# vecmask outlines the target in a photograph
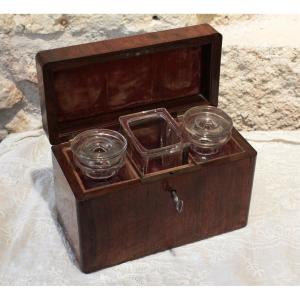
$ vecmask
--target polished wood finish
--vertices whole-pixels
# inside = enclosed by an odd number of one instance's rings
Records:
[[[125,165],[116,177],[101,182],[85,178],[74,165],[69,140],[76,133],[95,126],[119,130],[117,116],[131,112],[160,107],[165,107],[180,122],[182,112],[194,105],[217,105],[221,50],[221,35],[207,24],[189,27],[40,52],[37,56],[37,64],[44,127],[52,144],[52,151],[57,208],[60,222],[82,270],[87,273],[147,255],[241,228],[247,224],[256,157],[256,152],[234,128],[231,139],[221,152],[198,164],[191,153],[186,163],[174,168],[156,171],[141,177],[130,160],[126,158]],[[184,204],[182,214],[177,211],[171,194],[175,191]]]
[[[247,222],[253,178],[255,163],[256,153],[248,143],[235,131],[226,151],[201,164],[195,165],[191,157],[188,164],[151,174],[142,179],[138,176],[130,162],[126,160],[127,175],[112,181],[98,183],[90,179],[82,177],[72,162],[72,155],[69,150],[69,143],[53,146],[53,158],[55,170],[55,184],[57,192],[58,208],[60,219],[65,220],[63,224],[70,242],[73,247],[82,270],[87,273],[129,260],[237,229],[245,226]],[[175,190],[184,204],[183,212],[179,214],[176,210],[171,194],[171,190]],[[61,178],[68,178],[68,183]]]

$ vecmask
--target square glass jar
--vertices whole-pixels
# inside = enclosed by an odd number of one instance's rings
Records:
[[[184,164],[185,150],[185,144],[184,144],[180,127],[165,108],[159,108],[157,109],[121,116],[119,120],[121,126],[124,134],[128,141],[128,154],[141,176],[158,171],[178,166]]]

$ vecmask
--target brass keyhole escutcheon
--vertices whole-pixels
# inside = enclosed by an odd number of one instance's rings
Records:
[[[173,200],[175,204],[176,209],[178,213],[182,213],[183,209],[183,201],[179,198],[177,193],[176,190],[171,190],[171,195]]]

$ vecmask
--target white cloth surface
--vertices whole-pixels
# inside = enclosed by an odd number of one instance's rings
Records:
[[[74,263],[72,255],[55,220],[54,203],[54,194],[50,145],[43,132],[40,130],[10,135],[0,144],[0,285],[7,285],[300,285],[300,131],[258,132],[245,132],[244,135],[258,152],[256,170],[248,226],[243,229],[129,262],[90,274],[82,274]]]

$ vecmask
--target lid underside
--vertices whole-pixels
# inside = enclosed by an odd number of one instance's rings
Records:
[[[55,97],[60,100],[57,103],[58,121],[62,122],[85,117],[90,117],[105,112],[109,113],[111,112],[138,106],[143,106],[143,104],[153,103],[185,96],[199,94],[201,87],[201,80],[199,70],[201,66],[199,58],[201,54],[201,49],[193,48],[183,48],[183,49],[132,57],[131,58],[101,63],[70,69],[63,71],[54,72],[53,76]]]
[[[217,100],[220,64],[221,38],[208,24],[195,26],[154,33],[157,41],[153,43],[153,33],[78,46],[78,55],[74,57],[74,47],[58,49],[44,51],[37,55],[38,77],[42,99],[41,103],[44,127],[48,133],[51,144],[56,144],[61,142],[74,132],[97,126],[105,127],[117,121],[120,115],[151,108],[162,107],[172,108],[174,112],[177,108],[196,105],[195,99],[204,99],[216,106]],[[93,55],[88,54],[92,45],[99,48],[99,44],[104,44],[106,52],[100,49],[94,51]],[[107,51],[109,41],[114,49],[119,45],[120,51]],[[128,47],[128,39],[131,39],[133,48]],[[122,45],[122,39],[127,46],[126,50]],[[136,43],[140,47],[134,47]]]

